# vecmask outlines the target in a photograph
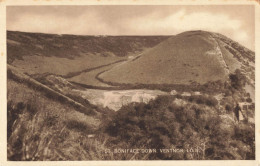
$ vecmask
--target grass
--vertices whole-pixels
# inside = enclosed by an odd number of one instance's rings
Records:
[[[209,55],[205,52],[213,51],[217,45],[217,43],[213,42],[210,33],[205,32],[195,33],[186,32],[172,37],[149,50],[144,52],[142,56],[134,61],[130,61],[101,74],[99,77],[105,81],[118,83],[141,84],[191,84],[190,80],[203,84],[209,81],[223,80],[227,79],[227,74],[221,61],[218,54]]]
[[[98,67],[103,65],[107,65],[126,58],[122,57],[103,57],[93,54],[87,54],[85,55],[79,56],[72,59],[57,57],[34,56],[25,56],[24,55],[23,60],[17,60],[17,59],[12,62],[12,66],[13,65],[17,67],[22,71],[29,74],[29,75],[38,74],[50,73],[58,75],[62,75],[64,76],[75,73],[80,72],[83,70],[89,70],[89,69]],[[9,53],[8,54],[8,56],[12,56]]]
[[[8,124],[8,133],[7,137],[8,141],[7,147],[8,160],[13,161],[38,161],[79,160],[112,160],[125,158],[126,159],[131,159],[132,155],[125,156],[124,154],[115,156],[112,154],[104,153],[107,148],[107,136],[99,132],[101,121],[106,121],[111,117],[97,116],[92,114],[88,115],[80,112],[77,107],[67,104],[60,100],[55,100],[51,97],[47,97],[44,93],[37,88],[19,80],[9,79],[10,75],[9,75],[7,84],[8,118],[7,116]],[[89,135],[95,136],[90,138]],[[91,107],[88,109],[95,109]]]
[[[80,103],[74,100],[69,97],[62,94],[52,89],[45,85],[44,85],[37,81],[26,75],[21,73],[22,72],[17,71],[17,69],[9,65],[8,64],[7,74],[9,79],[11,79],[20,83],[25,84],[31,88],[41,92],[43,95],[50,99],[70,105],[77,109],[77,110],[86,114],[91,114],[93,115],[97,113],[93,110],[86,107]]]
[[[67,78],[67,80],[77,83],[83,84],[91,86],[106,87],[111,87],[111,85],[106,84],[102,82],[97,79],[96,80],[96,75],[97,75],[101,72],[110,69],[118,63],[111,63],[113,64],[103,66],[100,68],[95,68],[94,70],[81,72],[76,75],[75,75],[71,77]],[[118,61],[121,62],[123,61]]]
[[[143,49],[152,47],[164,40],[170,37],[168,36],[94,36],[72,35],[59,35],[51,34],[35,33],[31,33],[12,31],[7,31],[8,47],[9,56],[7,61],[11,62],[15,59],[23,59],[23,56],[28,55],[40,55],[49,57],[51,56],[67,58],[72,59],[83,54],[94,54],[99,53],[102,57],[117,56],[122,57],[131,54],[141,52]]]
[[[241,100],[246,96],[244,90],[237,87],[244,87],[244,83],[239,84],[239,78],[235,81],[238,85],[232,84],[218,80],[209,82],[205,84],[194,83],[190,85],[174,84],[138,83],[123,83],[103,80],[97,76],[102,75],[104,67],[99,68],[79,77],[89,77],[94,78],[101,82],[120,87],[104,87],[110,89],[117,88],[126,89],[137,88],[160,89],[167,91],[174,90],[187,92],[194,91],[205,91],[215,93],[227,92],[219,102],[213,97],[208,94],[199,96],[161,96],[147,104],[141,103],[134,103],[124,106],[117,113],[107,113],[109,110],[99,108],[92,105],[86,100],[76,95],[66,95],[59,93],[24,74],[9,65],[8,69],[7,96],[7,118],[8,160],[14,161],[55,160],[120,160],[175,159],[198,160],[212,159],[216,160],[223,159],[231,159],[250,160],[255,158],[254,123],[243,121],[236,123],[231,118],[234,99]],[[186,154],[138,154],[128,153],[124,154],[105,153],[106,149],[125,148],[189,148],[190,146],[204,148],[203,152]],[[187,41],[196,46],[196,41],[203,41],[204,47],[192,51],[206,51],[211,45],[205,33],[192,32],[185,35],[185,39],[191,38],[195,41]],[[37,34],[26,34],[32,41],[45,39],[53,40],[57,37]],[[56,66],[59,68],[73,61],[73,57],[62,57],[58,54],[48,58],[66,59],[67,62]],[[154,63],[160,63],[169,60],[166,64],[173,64],[169,58],[169,51],[164,58],[149,63],[146,67]],[[184,56],[185,63],[180,63],[181,68],[194,68],[194,64],[187,63]],[[73,76],[80,74],[81,70],[77,71],[72,70],[62,71]],[[130,63],[138,63],[151,52],[150,51]],[[163,53],[164,47],[170,47],[169,43],[161,43],[159,53]],[[9,44],[20,46],[19,41],[9,40]],[[191,75],[199,80],[201,75],[195,71]],[[14,63],[22,59],[27,57],[15,57]],[[79,38],[78,36],[64,36],[68,39]],[[154,81],[166,81],[160,78],[153,77]],[[93,86],[96,82],[92,79],[88,83]],[[223,111],[219,105],[220,103],[227,112]],[[177,79],[170,75],[167,79]],[[183,43],[176,43],[180,48]],[[254,117],[252,110],[250,116]],[[182,53],[188,53],[186,49]],[[51,65],[61,62],[57,61]],[[251,56],[250,61],[254,62]],[[25,70],[33,69],[30,67]],[[254,102],[252,107],[254,111]],[[172,38],[171,42],[175,42]]]
[[[182,84],[189,85],[193,82],[204,84],[210,81],[222,80],[223,81],[228,80],[228,74],[233,73],[236,69],[244,67],[245,74],[253,78],[251,75],[254,75],[254,70],[252,66],[248,65],[250,63],[254,64],[254,53],[229,39],[229,43],[223,42],[222,38],[213,33],[200,31],[198,32],[186,32],[172,37],[162,42],[148,51],[144,52],[140,58],[128,62],[122,65],[118,66],[99,75],[99,78],[107,82],[122,84]],[[233,52],[228,49],[232,48]]]
[[[111,120],[100,119],[100,116],[88,115],[79,112],[76,108],[44,96],[42,92],[23,83],[8,79],[8,137],[8,160],[17,161],[52,160],[128,160],[183,159],[191,160],[210,159],[254,159],[254,124],[241,122],[239,124],[235,124],[224,114],[219,109],[215,99],[209,96],[186,97],[178,96],[163,96],[151,101],[147,104],[141,103],[135,103],[122,107],[116,114],[110,115]],[[142,149],[151,148],[181,148],[185,149],[201,145],[200,149],[204,148],[200,143],[205,143],[204,150],[197,153],[179,154],[147,153],[104,153],[109,149],[112,151],[117,148],[129,149],[134,148]],[[179,105],[173,102],[176,98],[186,101],[186,105]]]
[[[99,158],[99,157],[93,155],[95,152],[88,152],[79,145],[83,143],[87,145],[92,149],[101,151],[102,146],[98,146],[97,144],[103,144],[94,138],[87,138],[87,134],[93,134],[100,124],[100,120],[94,116],[89,116],[79,112],[72,107],[60,103],[43,96],[40,92],[31,89],[24,85],[8,79],[8,160],[83,160],[87,160]],[[96,141],[96,145],[92,143]],[[92,156],[88,153],[93,153]],[[81,153],[82,150],[85,153]]]
[[[77,72],[73,72],[69,73],[65,76],[63,77],[66,78],[70,78],[80,75],[80,74],[90,72],[94,70],[103,69],[103,68],[111,66],[118,63],[126,61],[126,60],[123,59],[123,60],[116,61],[111,63],[99,66],[92,68],[91,68]]]
[[[59,75],[64,75],[76,73],[85,70],[112,63],[127,58],[127,56],[138,54],[147,48],[151,48],[162,41],[168,38],[168,36],[95,36],[65,35],[60,35],[36,33],[31,33],[7,31],[7,46],[8,54],[7,58],[8,64],[12,64],[18,67],[22,71],[31,75],[34,74],[38,74],[51,73]]]

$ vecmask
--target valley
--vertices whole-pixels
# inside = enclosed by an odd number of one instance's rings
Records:
[[[162,159],[202,160],[209,159],[254,159],[255,91],[255,57],[254,53],[236,42],[222,35],[216,33],[203,31],[189,31],[173,36],[94,36],[60,35],[17,32],[8,31],[7,35],[8,57],[7,73],[8,105],[8,160],[101,160],[135,159],[139,160]],[[104,149],[123,148],[129,147],[134,148],[146,147],[158,149],[163,148],[181,148],[185,149],[187,145],[192,146],[204,144],[208,144],[204,151],[192,156],[185,154],[176,155],[158,154],[141,155],[104,154]],[[234,115],[234,110],[236,103],[240,105],[242,114],[238,119]]]

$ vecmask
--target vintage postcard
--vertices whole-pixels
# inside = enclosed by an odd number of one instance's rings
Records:
[[[1,95],[1,165],[84,165],[88,164],[99,165],[156,165],[160,164],[171,165],[249,165],[255,166],[259,164],[259,120],[259,95],[259,78],[256,74],[259,58],[259,24],[260,18],[258,1],[154,1],[150,2],[140,1],[70,1],[38,0],[21,2],[2,0],[0,4],[0,31]]]

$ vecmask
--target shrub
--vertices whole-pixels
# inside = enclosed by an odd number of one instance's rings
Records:
[[[198,104],[204,104],[209,106],[214,107],[218,104],[218,100],[211,96],[197,95],[199,96],[192,96],[188,97],[188,98],[187,100],[191,102],[196,102]]]
[[[69,129],[75,130],[76,131],[85,133],[85,134],[93,132],[91,128],[91,127],[86,124],[85,123],[74,120],[69,120],[71,121],[66,122],[66,127]]]
[[[232,111],[232,107],[228,104],[226,104],[225,109],[227,112],[231,112]]]
[[[205,147],[205,154],[201,151],[195,155],[185,153],[181,155],[157,153],[148,155],[148,159],[246,159],[245,154],[252,155],[251,153],[239,146],[239,150],[233,153],[228,142],[235,141],[241,141],[244,146],[246,141],[251,141],[249,140],[243,140],[245,136],[239,136],[238,131],[234,132],[234,124],[230,121],[221,118],[218,114],[218,110],[214,107],[207,108],[200,105],[194,104],[192,102],[200,103],[200,102],[210,106],[216,106],[217,102],[216,99],[208,96],[192,96],[185,99],[191,102],[189,102],[183,107],[176,105],[171,101],[175,98],[164,96],[150,102],[146,105],[136,103],[125,106],[118,111],[113,119],[104,126],[104,132],[111,136],[110,140],[111,146],[119,147],[124,146],[134,148],[146,147],[157,149],[175,147],[186,148],[187,145],[193,147],[207,141],[207,150]],[[136,156],[136,159],[140,159],[141,156]],[[226,109],[231,109],[228,104]],[[241,154],[237,152],[242,150]],[[249,145],[254,148],[252,144]]]
[[[218,104],[218,100],[211,96],[209,96],[206,100],[206,105],[214,107]]]
[[[23,109],[25,108],[25,104],[22,102],[17,103],[17,105],[11,101],[8,101],[7,106],[7,137],[8,139],[11,135],[14,129],[14,122],[18,121],[19,115],[23,113]]]
[[[252,100],[249,96],[246,100],[246,102],[251,103],[252,103]]]
[[[234,74],[230,74],[229,79],[230,77],[231,82],[231,86],[235,89],[237,90],[241,90],[245,85],[246,81],[246,77],[243,75],[239,69],[237,69]]]

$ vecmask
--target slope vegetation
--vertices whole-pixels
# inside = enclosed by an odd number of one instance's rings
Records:
[[[38,160],[76,160],[80,158],[85,160],[97,157],[86,153],[85,149],[78,142],[84,138],[84,146],[88,146],[91,152],[102,148],[101,143],[96,141],[96,145],[93,144],[94,140],[88,138],[88,135],[95,133],[102,121],[95,115],[86,114],[84,110],[95,111],[90,108],[86,108],[77,102],[54,91],[34,81],[16,74],[11,76],[9,71],[7,87],[8,94],[7,95],[7,119],[8,123],[7,132],[7,154],[8,160],[29,160],[33,161]],[[28,82],[32,82],[29,85]]]
[[[164,40],[170,37],[166,36],[91,36],[69,35],[44,34],[40,33],[28,33],[24,32],[8,31],[7,34],[8,58],[9,62],[11,62],[15,59],[21,59],[26,56],[40,55],[50,57],[50,56],[68,58],[72,59],[83,54],[96,54],[98,53],[103,55],[101,56],[126,56],[129,54],[144,50],[145,48],[149,48],[154,46]]]
[[[49,73],[61,75],[65,75],[71,72],[76,72],[112,63],[121,60],[126,59],[130,56],[138,55],[141,52],[156,45],[162,41],[168,38],[168,36],[91,36],[69,35],[44,34],[40,33],[30,33],[11,31],[7,31],[7,37],[8,63],[16,66],[22,71],[31,75],[34,74],[38,74]]]
[[[217,102],[214,97],[200,96],[196,99],[192,97],[170,96],[161,96],[148,104],[138,103],[134,103],[122,108],[117,112],[112,121],[105,126],[104,131],[111,136],[111,141],[115,148],[130,149],[141,149],[140,147],[152,149],[152,153],[143,153],[141,151],[132,158],[135,159],[166,160],[251,160],[255,158],[255,143],[254,124],[240,121],[238,124],[234,120],[231,112],[223,114],[217,109]]]
[[[99,75],[99,78],[109,83],[138,84],[190,84],[194,82],[202,84],[212,81],[216,81],[220,80],[223,81],[227,80],[230,73],[241,67],[242,60],[238,58],[239,55],[234,55],[233,50],[244,50],[242,46],[238,45],[236,49],[232,47],[233,42],[229,39],[217,34],[201,31],[191,31],[189,32],[185,32],[167,39],[151,49],[144,52],[141,57],[119,66],[115,67],[112,69]],[[253,63],[254,56],[252,52],[250,52],[244,61],[248,63],[249,60]],[[226,48],[230,46],[230,50]]]

